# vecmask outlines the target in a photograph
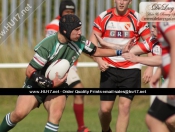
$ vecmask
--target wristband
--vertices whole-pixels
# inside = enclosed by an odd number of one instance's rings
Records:
[[[122,50],[116,50],[116,54],[117,56],[121,56],[122,54]]]

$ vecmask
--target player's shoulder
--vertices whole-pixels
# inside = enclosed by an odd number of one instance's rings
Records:
[[[52,47],[54,45],[58,42],[57,34],[53,34],[55,35],[52,35],[48,37],[46,37],[36,45],[34,49],[36,50],[40,47],[45,47],[47,50],[48,47]]]
[[[59,26],[59,24],[60,16],[58,16],[54,19],[48,24],[45,26],[47,27],[51,25],[55,25]]]
[[[139,13],[138,12],[134,10],[129,8],[128,11],[130,16],[136,18],[138,21],[139,19]]]
[[[114,12],[112,11],[116,8],[111,8],[109,9],[108,9],[104,11],[99,14],[99,16],[102,20],[106,15],[110,15]]]

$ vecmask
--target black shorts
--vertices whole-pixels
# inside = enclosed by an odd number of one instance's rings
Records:
[[[30,81],[29,79],[23,87],[24,88],[39,88],[41,87],[39,86],[38,85],[38,84],[30,79]],[[38,108],[42,102],[43,103],[48,95],[43,94],[45,95],[41,94],[39,95],[34,95],[38,102]],[[69,88],[67,83],[63,83],[62,85],[57,88]],[[67,95],[64,96],[69,97]],[[44,88],[41,88],[42,89],[44,90]],[[56,89],[55,87],[54,89]]]
[[[141,88],[141,70],[139,69],[125,69],[109,67],[105,72],[101,72],[100,87],[101,88]],[[116,97],[116,95],[100,95],[100,100],[107,101],[114,101]],[[134,95],[121,95],[119,96],[125,97],[131,100],[134,98]]]
[[[175,107],[173,107],[173,106],[166,103],[160,100],[156,97],[148,111],[148,114],[157,119],[163,122],[164,122],[171,116],[175,114]]]

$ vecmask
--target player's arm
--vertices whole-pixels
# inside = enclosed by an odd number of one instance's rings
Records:
[[[154,88],[157,88],[157,84],[158,84],[162,74],[161,67],[158,67],[156,70],[156,71],[152,77],[149,83],[150,83],[150,86]]]
[[[89,40],[97,47],[98,47],[98,41],[95,35],[95,34],[99,36],[103,35],[101,33],[94,30],[92,30],[92,34],[91,32]],[[99,61],[97,60],[102,58],[101,57],[97,57],[93,56],[91,57],[95,60],[93,61]]]
[[[174,38],[175,34],[175,30],[171,30],[166,33],[165,34],[166,37],[170,45],[170,60],[171,64],[170,62],[169,76],[168,74],[169,78],[169,82],[168,87],[175,88],[175,43]]]
[[[93,44],[91,41],[87,40],[86,39],[85,45],[83,51],[85,53],[91,56],[98,57],[106,57],[117,56],[121,56],[122,52],[121,50],[117,50],[104,48],[101,48]]]
[[[145,54],[151,52],[151,48],[150,46],[152,43],[152,41],[148,41],[147,43],[146,39],[143,43],[140,43],[132,47],[130,51],[128,52],[130,53],[125,53],[121,55],[126,59],[126,60],[137,63],[141,63],[145,65],[153,66],[157,66],[161,65],[162,62],[160,54],[161,54],[159,49],[158,51],[160,52],[153,53],[156,55],[154,56],[149,57],[139,56],[135,56],[138,55]],[[155,43],[158,41],[153,42]],[[146,46],[147,48],[144,47]],[[158,48],[160,48],[159,46]],[[148,44],[149,43],[151,44]]]
[[[121,55],[122,53],[123,52],[119,52],[119,53],[117,52],[121,50],[116,50],[110,49],[98,48],[97,46],[95,53],[94,52],[93,56],[98,57],[107,57],[105,56],[109,57],[112,56]]]
[[[144,71],[143,76],[144,83],[148,83],[149,82],[151,77],[152,77],[153,73],[153,68],[155,68],[151,66],[147,66],[146,70]],[[142,41],[143,40],[145,40],[151,36],[149,28],[146,28],[141,34]],[[150,56],[151,58],[152,54],[153,53],[148,53],[147,56],[149,57]],[[146,27],[148,26],[143,26]]]
[[[26,75],[29,79],[30,78],[37,83],[39,83],[37,84],[44,88],[52,88],[54,84],[53,81],[52,81],[44,76],[39,74],[39,72],[37,72],[37,70],[29,64],[26,70]]]
[[[160,55],[156,55],[151,57],[137,56],[132,53],[126,53],[121,55],[123,56],[122,57],[129,61],[136,63],[139,63],[150,66],[160,66],[162,62],[161,57]]]
[[[102,47],[102,48],[106,48],[118,50],[122,50],[122,53],[127,52],[131,49],[130,48],[134,45],[134,38],[130,39],[129,42],[124,45],[116,44],[107,42],[103,39],[97,34],[94,34],[97,39],[99,43]]]

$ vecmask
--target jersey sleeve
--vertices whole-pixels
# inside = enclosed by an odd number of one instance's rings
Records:
[[[146,40],[141,43],[138,44],[138,45],[142,50],[144,53],[149,53],[150,52],[154,55],[161,55],[161,48],[159,43],[157,39],[156,38],[151,36],[152,37],[147,38]]]
[[[161,55],[162,53],[162,49],[160,45],[161,44],[157,44],[153,46],[152,50],[152,54],[155,55]]]
[[[92,55],[95,53],[97,47],[90,41],[88,40],[84,37],[83,36],[81,41],[84,46],[83,50],[82,51],[87,54]]]
[[[53,20],[47,25],[46,25],[45,29],[46,33],[46,37],[50,36],[56,33],[57,31],[58,33],[59,27],[59,19],[55,19]]]
[[[151,33],[150,30],[149,26],[147,22],[143,22],[139,21],[139,29],[138,33],[141,37],[147,35]]]
[[[94,21],[93,30],[97,31],[98,32],[104,32],[105,28],[105,25],[107,20],[106,20],[109,16],[104,19],[103,19],[107,14],[109,11],[110,10],[108,10],[103,12],[98,16],[96,17]],[[110,11],[112,10],[111,8]]]
[[[142,50],[144,53],[148,53],[151,52],[151,44],[152,46],[150,39],[150,37],[148,38],[142,42],[140,43],[138,43],[138,45]]]
[[[34,49],[35,53],[31,61],[30,60],[30,65],[36,69],[42,69],[45,65],[46,64],[50,54],[49,49],[51,49],[51,48],[47,46],[51,46],[45,43],[49,43],[47,41],[43,41],[41,42],[37,45],[36,45]]]

